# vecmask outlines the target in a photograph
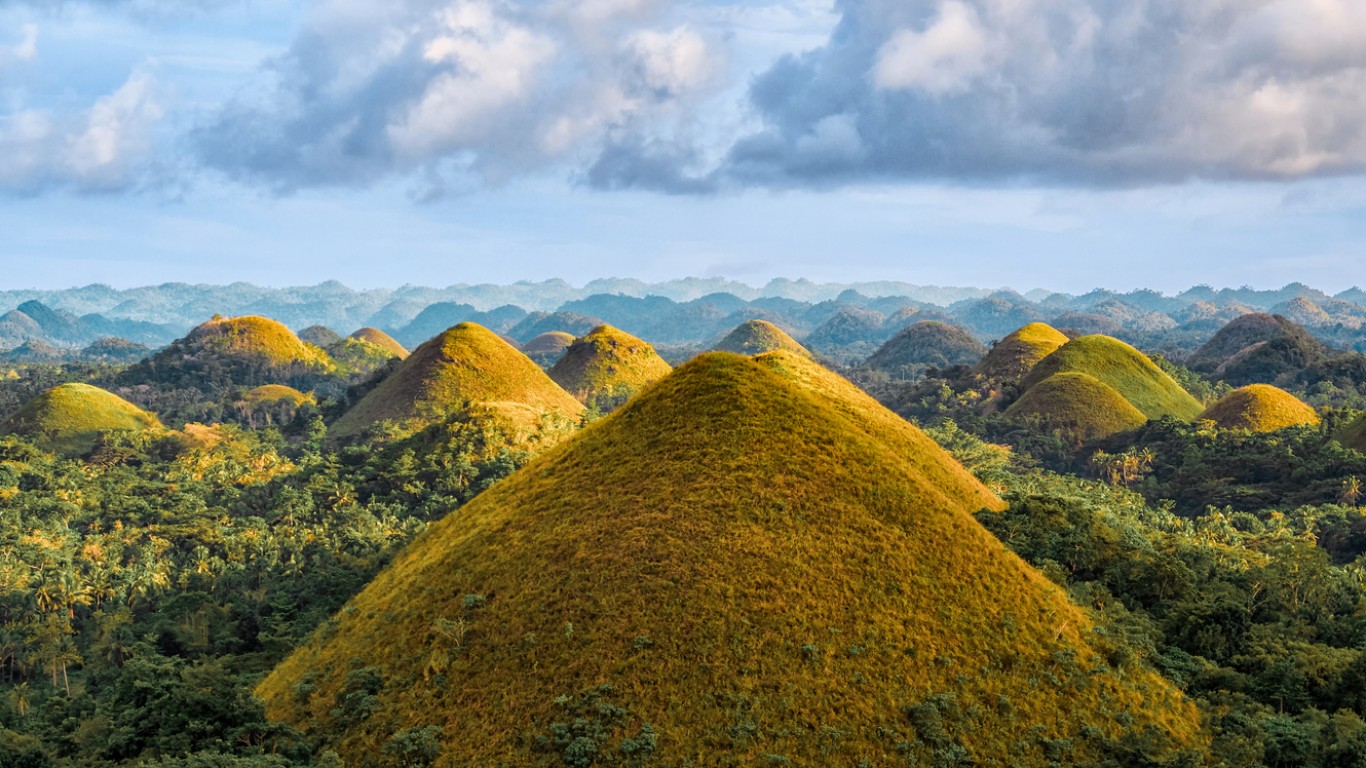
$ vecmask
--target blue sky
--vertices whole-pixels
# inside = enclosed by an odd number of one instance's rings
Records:
[[[1366,7],[1355,0],[1149,0],[879,0],[728,2],[513,0],[0,0],[0,277],[4,287],[63,287],[97,281],[124,286],[170,281],[305,284],[334,278],[356,287],[616,276],[650,279],[717,274],[757,284],[776,276],[1054,289],[1278,285],[1297,280],[1334,292],[1366,281]]]

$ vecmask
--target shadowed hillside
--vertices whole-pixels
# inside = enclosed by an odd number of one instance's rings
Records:
[[[975,372],[994,380],[1017,381],[1025,376],[1031,368],[1058,348],[1067,343],[1068,337],[1045,323],[1030,323],[1009,334],[994,344],[975,368]]]
[[[758,318],[741,324],[729,333],[714,347],[712,351],[723,351],[746,355],[756,355],[780,349],[784,349],[806,357],[811,357],[810,351],[773,323]]]
[[[409,422],[409,426],[420,427],[461,410],[468,402],[503,407],[511,419],[531,425],[545,412],[576,420],[584,408],[529,359],[486,328],[472,323],[461,323],[419,346],[403,363],[332,425],[328,433],[335,439],[350,439],[383,421]]]
[[[522,345],[521,351],[542,367],[548,368],[554,365],[559,360],[574,341],[574,335],[561,331],[551,331],[539,335]]]
[[[929,320],[914,323],[897,333],[868,358],[865,365],[871,368],[888,372],[899,372],[908,368],[929,366],[946,367],[956,365],[971,365],[977,363],[988,350],[970,334],[961,329],[943,322]]]
[[[787,352],[752,359],[716,352],[690,362],[628,404],[432,526],[320,632],[258,687],[271,716],[314,733],[352,765],[378,760],[424,734],[441,749],[436,765],[858,765],[965,763],[1045,766],[1053,759],[1049,744],[1066,739],[1071,756],[1096,758],[1120,731],[1142,732],[1156,744],[1193,745],[1196,715],[1168,683],[1136,666],[1117,671],[1098,650],[1088,621],[1058,587],[1018,559],[973,519],[972,512],[1002,503],[914,427],[862,398],[845,398],[852,385]]]

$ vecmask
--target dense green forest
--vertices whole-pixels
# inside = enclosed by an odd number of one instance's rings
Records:
[[[369,375],[308,381],[319,401],[255,409],[243,399],[240,373],[168,374],[167,386],[124,390],[177,431],[108,437],[85,456],[61,457],[15,435],[0,440],[0,768],[113,765],[210,766],[338,766],[339,758],[302,733],[269,721],[251,690],[264,674],[343,606],[412,538],[533,458],[537,444],[476,408],[457,412],[414,434],[340,445],[327,441],[325,425],[374,388],[393,367]],[[1112,747],[1104,765],[1366,766],[1366,456],[1334,440],[1366,403],[1354,385],[1321,377],[1296,391],[1324,414],[1321,423],[1262,433],[1220,428],[1210,422],[1159,418],[1119,435],[1084,441],[983,406],[995,398],[1007,403],[1020,393],[958,365],[900,381],[847,370],[881,401],[919,425],[1008,503],[1008,510],[977,515],[983,525],[1091,612],[1112,665],[1154,668],[1198,702],[1210,752],[1155,757],[1141,735]],[[140,370],[109,365],[31,365],[0,381],[0,416],[60,382],[128,383]],[[440,757],[435,735],[418,730],[397,735],[383,751],[386,766],[421,766]],[[1202,404],[1229,393],[1229,385],[1158,358],[1157,363]],[[947,706],[933,712],[938,735],[950,745],[959,713]],[[338,711],[369,706],[361,668]],[[969,765],[971,756],[940,749],[934,765]],[[1058,765],[1080,765],[1062,743],[1051,745]],[[925,712],[907,712],[908,728],[924,729]],[[545,763],[583,766],[560,751]]]

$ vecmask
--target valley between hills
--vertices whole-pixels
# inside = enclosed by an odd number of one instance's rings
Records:
[[[156,765],[160,768],[735,766],[1213,766],[1349,768],[1366,762],[1366,292],[1194,288],[1173,297],[1152,291],[1067,294],[871,283],[855,284],[608,281],[354,291],[335,282],[294,289],[183,285],[0,293],[0,768]]]

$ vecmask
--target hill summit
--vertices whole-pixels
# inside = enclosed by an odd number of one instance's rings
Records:
[[[333,424],[328,433],[337,440],[355,438],[382,421],[404,422],[409,426],[420,426],[454,414],[469,404],[493,405],[524,427],[529,425],[545,412],[576,420],[584,406],[557,385],[538,366],[491,331],[468,321],[453,327],[422,344],[391,373]]]
[[[738,326],[729,333],[714,347],[712,351],[723,351],[746,355],[756,355],[771,351],[783,349],[808,358],[812,357],[811,352],[780,328],[769,321],[758,319],[751,319]]]
[[[388,334],[378,329],[371,327],[363,327],[352,333],[347,338],[372,344],[382,348],[392,355],[401,359],[407,357],[409,353],[405,347]]]
[[[1007,417],[1018,420],[1036,419],[1045,430],[1059,434],[1075,441],[1087,441],[1134,429],[1148,422],[1147,417],[1114,389],[1089,374],[1077,372],[1059,372],[1029,388],[1004,412]]]
[[[52,388],[32,399],[0,425],[0,433],[30,436],[43,448],[68,455],[79,455],[91,451],[104,434],[113,432],[134,433],[162,429],[156,416],[103,389],[80,383],[65,383]]]
[[[1123,342],[1108,336],[1090,335],[1073,339],[1051,353],[1032,368],[1020,384],[1024,391],[1058,373],[1071,372],[1088,374],[1114,390],[1149,419],[1172,416],[1185,421],[1193,420],[1203,409],[1203,405],[1140,351]]]
[[[120,379],[125,384],[157,383],[201,388],[226,385],[249,386],[283,382],[296,385],[334,370],[333,362],[323,350],[304,342],[284,325],[269,318],[258,316],[227,317],[215,316],[156,354],[129,368]]]
[[[936,320],[923,320],[912,324],[903,329],[876,350],[865,362],[868,367],[889,372],[900,371],[909,367],[934,365],[940,367],[975,364],[986,354],[987,349],[969,333],[957,327]]]
[[[1199,418],[1214,421],[1219,427],[1260,432],[1268,432],[1293,426],[1318,424],[1320,419],[1315,410],[1291,394],[1274,386],[1263,384],[1253,384],[1236,389],[1208,408]]]
[[[996,342],[976,366],[975,372],[991,379],[1017,381],[1026,375],[1031,368],[1054,351],[1068,342],[1067,336],[1046,323],[1036,322],[1022,327]]]
[[[274,670],[257,688],[271,717],[307,730],[350,764],[377,762],[424,734],[440,766],[629,765],[927,765],[953,754],[956,764],[1046,766],[1064,740],[1068,756],[1095,757],[1105,741],[1131,729],[1175,748],[1195,742],[1196,712],[1166,681],[1136,665],[1110,666],[1088,621],[1060,589],[1009,551],[971,516],[1003,504],[920,431],[794,354],[778,352],[754,360],[727,353],[706,353],[432,526],[307,643]]]
[[[585,404],[608,410],[624,401],[644,387],[668,375],[673,368],[656,353],[651,345],[634,336],[604,323],[581,338],[575,340],[549,372],[550,378]]]

